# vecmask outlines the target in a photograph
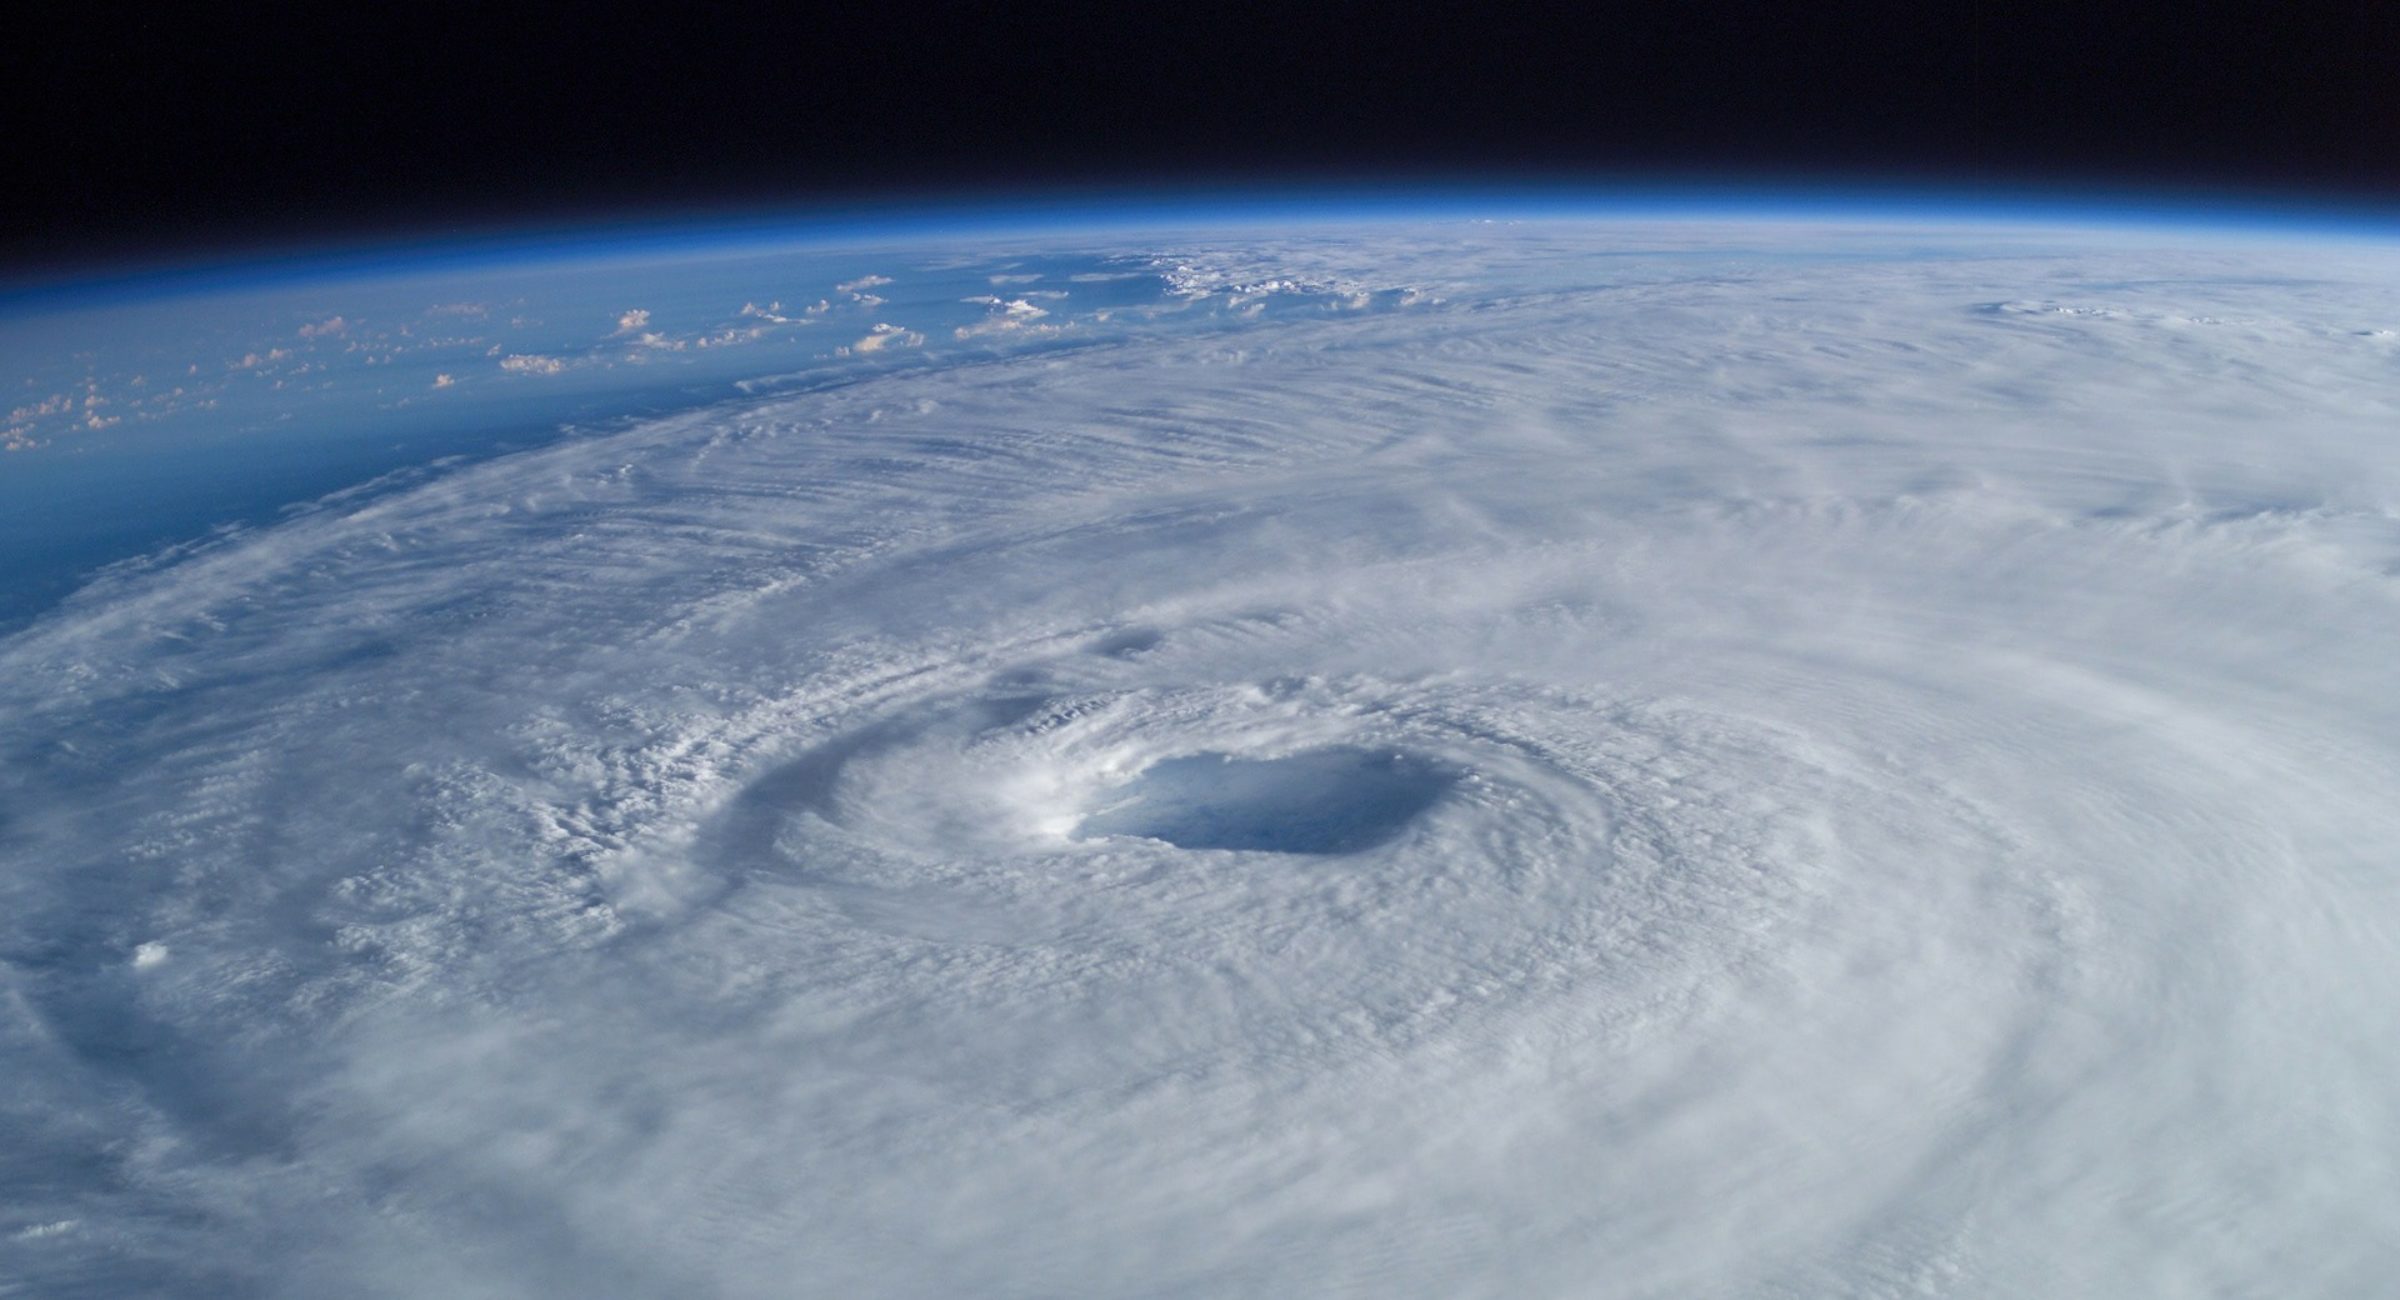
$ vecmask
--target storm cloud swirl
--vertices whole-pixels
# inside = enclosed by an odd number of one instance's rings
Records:
[[[1253,234],[1156,250],[1270,296],[1278,275],[1355,275],[1382,300],[910,370],[683,415],[459,469],[108,578],[0,649],[4,1266],[37,1294],[538,1295],[2366,1295],[2400,1263],[2400,651],[2400,257],[2255,239],[1753,229],[1694,238],[1624,273],[1624,230],[1541,224],[1276,245]]]

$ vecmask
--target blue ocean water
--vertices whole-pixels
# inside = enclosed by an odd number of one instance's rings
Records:
[[[0,631],[19,626],[70,593],[96,569],[222,530],[268,523],[289,507],[402,470],[498,454],[622,422],[785,387],[840,381],[992,349],[1056,343],[1034,329],[984,332],[985,325],[1039,321],[1040,278],[1088,277],[1074,285],[1079,308],[1158,299],[1158,276],[1085,258],[934,259],[879,250],[727,252],[669,248],[508,264],[431,255],[394,271],[175,280],[18,296],[0,320],[9,416],[0,429]]]

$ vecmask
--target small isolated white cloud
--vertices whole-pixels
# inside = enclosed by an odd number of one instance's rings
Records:
[[[837,355],[867,354],[881,351],[891,347],[920,347],[925,340],[923,334],[889,323],[878,323],[872,327],[870,333],[849,346],[837,349]]]
[[[302,325],[297,332],[299,337],[306,339],[343,335],[350,327],[350,323],[342,315],[335,315],[323,321]]]
[[[292,355],[289,350],[280,348],[271,348],[263,353],[255,351],[247,353],[230,368],[237,370],[255,370],[287,359]]]
[[[17,407],[8,414],[8,422],[14,424],[27,422],[43,417],[63,414],[70,410],[75,403],[72,394],[58,393],[49,396],[39,402]]]
[[[454,386],[456,382],[454,375],[447,373],[437,373],[434,377],[432,387],[437,390]]]
[[[855,294],[871,288],[893,283],[892,278],[878,274],[869,274],[853,280],[836,284],[834,288],[837,293]]]
[[[988,276],[988,282],[996,286],[1037,282],[1044,277],[1039,273],[1005,273]]]
[[[1049,311],[1022,297],[1007,299],[987,295],[967,298],[961,301],[988,306],[990,312],[984,320],[956,328],[953,332],[955,338],[965,339],[981,335],[1004,334],[1047,334],[1056,332],[1057,326],[1035,324],[1050,315]]]
[[[617,321],[617,334],[627,334],[642,330],[648,325],[651,314],[647,309],[628,309],[620,315]]]
[[[741,327],[728,326],[690,340],[691,347],[702,348],[734,346],[753,342],[767,335],[771,329],[771,323],[755,326]],[[808,323],[773,319],[773,323]]]
[[[811,316],[823,315],[830,310],[831,306],[829,300],[821,299],[816,303],[804,309],[805,314]]]
[[[431,305],[425,312],[427,316],[480,318],[491,313],[491,305],[476,302],[455,302]]]
[[[164,963],[170,957],[170,949],[164,942],[144,942],[136,947],[132,955],[131,963],[135,969],[151,969]]]
[[[503,358],[500,363],[501,368],[506,372],[523,374],[558,375],[568,368],[568,362],[558,358],[534,354],[513,354]]]

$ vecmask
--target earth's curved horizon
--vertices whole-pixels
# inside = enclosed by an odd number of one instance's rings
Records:
[[[1534,211],[1463,193],[1411,207],[1356,201],[802,237],[768,223],[363,253],[18,294],[0,312],[11,407],[0,438],[0,913],[0,1273],[40,1295],[2363,1295],[2400,1268],[2400,1051],[2386,992],[2399,971],[2400,240],[2375,223],[2061,205],[1843,207],[1828,195]]]

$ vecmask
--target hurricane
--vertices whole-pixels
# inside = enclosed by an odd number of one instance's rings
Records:
[[[872,303],[828,371],[792,381],[760,362],[740,392],[421,473],[104,573],[0,643],[0,1186],[13,1209],[0,1264],[25,1295],[2359,1296],[2400,1264],[2400,876],[2400,245],[2261,230],[1808,220],[1715,223],[1593,218],[1058,235],[1097,270],[996,286],[953,331]],[[861,257],[853,298],[1026,249],[904,244]],[[1137,274],[1161,285],[1156,304],[1095,298]]]

